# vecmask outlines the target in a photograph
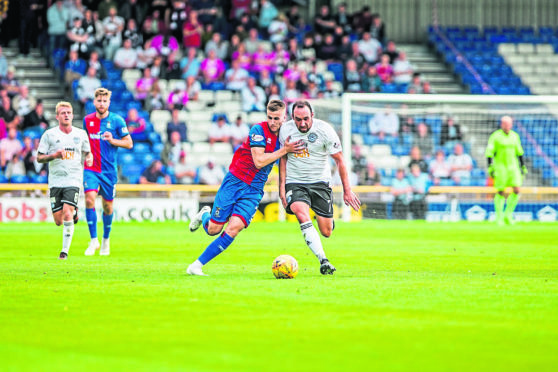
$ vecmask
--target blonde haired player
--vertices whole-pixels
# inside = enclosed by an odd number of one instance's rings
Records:
[[[332,190],[330,186],[331,178],[331,171],[329,161],[330,155],[336,163],[343,186],[343,197],[345,204],[350,206],[357,212],[360,207],[360,202],[357,196],[352,192],[339,138],[332,126],[326,122],[318,119],[314,119],[314,114],[308,101],[298,101],[293,104],[292,111],[293,120],[289,121],[282,126],[278,140],[283,144],[288,138],[295,142],[302,141],[305,145],[305,150],[300,153],[288,153],[280,159],[279,194],[283,205],[289,214],[295,214],[300,224],[301,231],[307,245],[320,261],[320,272],[324,275],[332,275],[336,269],[326,257],[319,235],[310,218],[310,207],[315,212],[319,230],[324,237],[329,237],[334,229]]]
[[[61,101],[56,106],[56,115],[59,125],[45,131],[40,140],[37,159],[39,163],[49,163],[49,170],[48,181],[51,205],[54,219],[57,226],[63,225],[63,237],[62,250],[58,258],[63,260],[67,258],[74,231],[74,215],[76,211],[83,175],[83,164],[84,158],[87,165],[93,164],[93,158],[88,137],[84,130],[72,126],[73,116],[73,110],[70,103]]]

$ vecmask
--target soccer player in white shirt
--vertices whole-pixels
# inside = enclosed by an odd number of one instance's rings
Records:
[[[58,258],[63,260],[67,258],[74,231],[74,214],[76,210],[84,172],[83,165],[84,159],[88,166],[93,165],[93,158],[88,137],[85,131],[72,126],[73,110],[70,103],[61,101],[56,105],[56,117],[59,123],[59,127],[54,127],[45,131],[40,140],[37,159],[39,163],[50,163],[48,180],[50,195],[51,206],[55,223],[58,226],[63,225],[63,239],[62,250]]]
[[[361,204],[357,196],[352,192],[339,138],[332,126],[324,121],[314,118],[314,114],[308,101],[298,101],[293,104],[292,111],[293,120],[289,121],[282,126],[279,137],[281,144],[285,143],[287,139],[294,141],[302,140],[306,147],[304,151],[296,154],[290,153],[281,158],[279,170],[279,196],[288,214],[295,214],[300,224],[301,231],[308,246],[320,261],[320,272],[324,275],[331,275],[336,270],[326,257],[319,235],[310,218],[310,207],[315,212],[319,230],[324,237],[329,237],[334,227],[331,181],[331,173],[329,161],[329,155],[333,158],[337,166],[343,187],[343,197],[345,204],[351,206],[355,211],[359,210]]]

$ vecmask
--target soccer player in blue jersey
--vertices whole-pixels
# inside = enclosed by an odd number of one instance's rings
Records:
[[[281,149],[278,139],[279,130],[285,119],[286,107],[281,100],[271,100],[267,106],[267,121],[256,124],[251,129],[248,137],[235,153],[227,174],[216,195],[212,210],[207,206],[202,208],[190,223],[190,230],[195,231],[202,225],[207,234],[214,236],[222,232],[224,224],[228,222],[223,233],[208,246],[195,262],[188,266],[186,274],[195,275],[204,275],[202,267],[230,246],[237,235],[248,226],[264,194],[263,188],[275,161],[288,153],[300,153],[304,148],[302,142],[291,142],[288,138]]]
[[[92,256],[100,247],[100,255],[110,255],[109,237],[113,218],[113,202],[117,180],[117,173],[116,152],[118,147],[130,149],[134,146],[123,117],[109,111],[111,93],[108,89],[99,88],[95,91],[94,100],[95,112],[84,117],[83,127],[88,134],[94,161],[92,166],[86,166],[84,172],[84,188],[86,203],[86,217],[89,229],[91,240],[84,255]],[[95,209],[95,200],[99,192],[102,199],[104,229],[102,243],[100,246],[97,236],[97,215]]]

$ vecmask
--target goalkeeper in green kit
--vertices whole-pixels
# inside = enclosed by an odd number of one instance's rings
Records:
[[[494,198],[494,203],[496,215],[496,222],[500,225],[504,223],[513,224],[513,212],[518,202],[519,198],[520,187],[522,184],[522,175],[527,174],[527,168],[524,163],[523,155],[524,153],[519,135],[512,130],[513,124],[513,119],[509,116],[503,116],[501,119],[501,128],[493,133],[489,138],[488,144],[485,155],[487,157],[489,174],[494,180],[494,185],[497,192]],[[505,190],[508,187],[512,187],[513,191],[506,199]]]

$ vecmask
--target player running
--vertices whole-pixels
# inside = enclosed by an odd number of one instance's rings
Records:
[[[223,233],[208,246],[195,262],[188,266],[186,274],[195,275],[204,275],[202,267],[230,246],[237,235],[248,226],[264,194],[263,188],[275,161],[288,153],[299,152],[303,149],[301,142],[290,142],[289,138],[284,141],[284,146],[280,148],[277,136],[280,128],[285,119],[286,106],[281,100],[271,100],[267,106],[267,121],[256,124],[251,129],[248,137],[235,153],[227,174],[216,195],[212,211],[208,206],[203,207],[191,221],[189,227],[191,231],[197,230],[201,224],[208,235],[217,235],[222,231],[224,223],[228,223]]]
[[[87,256],[94,255],[99,246],[97,235],[97,215],[95,209],[95,200],[99,192],[102,198],[103,218],[104,229],[100,255],[110,255],[110,249],[109,238],[113,216],[113,200],[115,196],[115,188],[117,181],[117,173],[116,152],[118,147],[129,149],[133,148],[133,143],[124,120],[121,116],[108,111],[110,104],[111,92],[104,88],[99,88],[95,91],[94,100],[96,112],[83,117],[83,127],[88,134],[94,159],[94,164],[85,167],[84,178],[84,185],[86,204],[86,214],[91,240],[85,252]]]
[[[49,163],[49,169],[48,182],[50,194],[51,206],[55,223],[58,226],[63,225],[63,235],[62,250],[58,258],[63,260],[67,258],[74,231],[74,223],[78,221],[76,211],[83,175],[83,159],[89,167],[93,162],[88,136],[83,130],[72,126],[73,110],[70,103],[61,101],[56,106],[56,118],[60,125],[44,132],[39,142],[37,159],[39,163]]]
[[[331,180],[331,171],[329,161],[330,155],[337,165],[343,188],[343,197],[345,204],[358,211],[361,203],[351,189],[339,138],[332,126],[324,121],[315,118],[311,107],[308,101],[296,101],[292,108],[292,120],[284,124],[281,130],[279,139],[282,144],[287,138],[304,141],[305,149],[300,153],[294,153],[281,157],[279,171],[279,196],[288,214],[295,214],[300,224],[300,228],[306,243],[319,260],[321,274],[330,275],[336,270],[326,257],[319,235],[310,218],[310,207],[315,212],[319,230],[324,237],[329,237],[334,229],[332,191],[329,185]]]
[[[508,224],[514,224],[513,213],[517,204],[519,199],[520,187],[522,184],[522,176],[528,173],[523,157],[524,152],[519,135],[512,130],[513,124],[513,119],[509,116],[503,116],[501,119],[501,128],[492,133],[489,139],[485,155],[487,158],[489,174],[494,180],[494,186],[497,192],[494,198],[494,203],[496,215],[496,223],[502,225],[504,222]],[[506,187],[513,187],[513,192],[506,198],[505,191]]]

